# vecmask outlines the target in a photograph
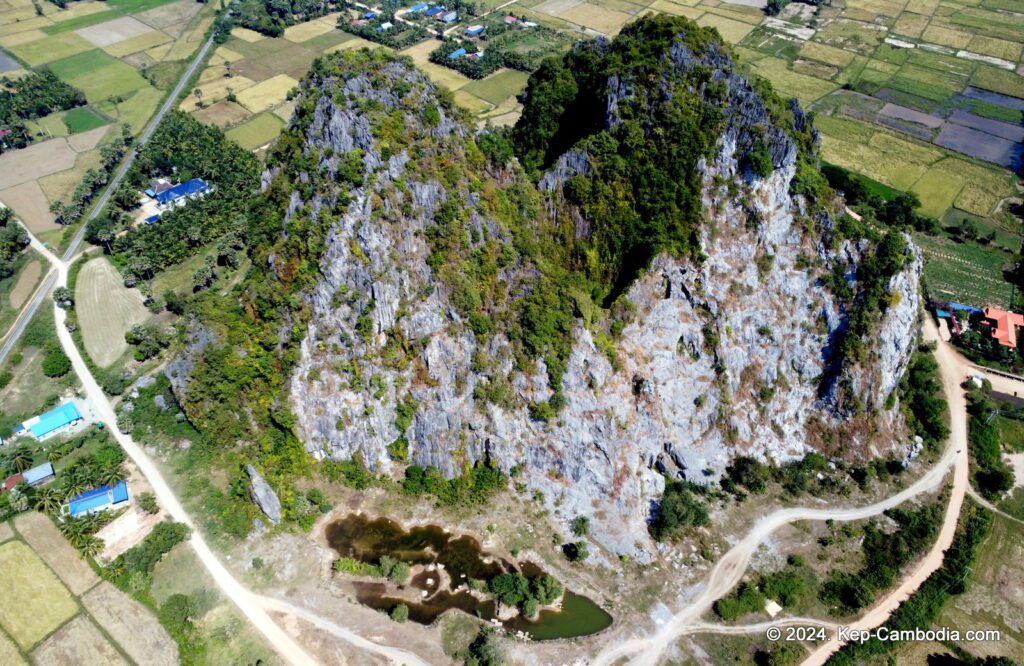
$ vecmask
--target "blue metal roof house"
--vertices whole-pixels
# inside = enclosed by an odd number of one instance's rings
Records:
[[[466,54],[466,48],[459,48],[448,55],[449,60],[454,60],[459,58]]]
[[[444,23],[452,23],[456,21],[458,17],[457,11],[450,11],[441,16],[439,20]]]
[[[432,17],[437,15],[445,11],[444,7],[434,7],[426,10],[424,13],[425,16]]]
[[[22,472],[25,482],[30,486],[34,486],[41,485],[54,478],[55,474],[54,469],[51,463],[47,462]]]
[[[195,178],[158,193],[155,198],[158,204],[162,206],[173,205],[185,198],[190,198],[204,194],[209,191],[209,186],[202,178]]]
[[[408,13],[418,13],[423,11],[427,9],[428,5],[424,3],[417,3],[411,7],[408,11]]]
[[[377,17],[377,13],[376,13],[372,11],[367,11],[363,16],[363,18],[368,19],[366,20],[372,19]]]
[[[113,486],[105,485],[85,492],[70,500],[66,507],[66,512],[73,517],[91,514],[125,502],[129,499],[127,484],[123,479]]]
[[[482,25],[475,25],[473,26],[467,27],[464,31],[465,34],[472,36],[477,36],[483,33],[486,27]]]
[[[62,432],[82,419],[74,403],[68,402],[54,409],[32,418],[22,424],[36,439],[41,440]]]

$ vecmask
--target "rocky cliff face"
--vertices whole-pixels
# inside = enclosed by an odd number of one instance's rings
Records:
[[[451,477],[485,456],[507,471],[519,466],[521,481],[541,492],[555,513],[566,518],[591,515],[596,538],[617,552],[634,553],[648,542],[646,522],[668,474],[698,481],[717,478],[732,456],[742,453],[776,461],[797,458],[821,445],[815,429],[838,429],[859,419],[873,426],[841,444],[848,456],[901,448],[901,425],[893,395],[916,339],[920,259],[917,251],[887,286],[892,296],[862,361],[852,366],[834,358],[834,346],[846,327],[847,311],[821,277],[840,265],[854,287],[857,265],[869,249],[867,241],[830,242],[827,219],[814,232],[803,200],[790,194],[798,150],[783,129],[771,125],[756,95],[718,51],[709,62],[677,44],[669,55],[673,68],[710,67],[731,92],[725,127],[711,159],[700,162],[705,223],[699,235],[703,261],[660,255],[626,291],[630,313],[611,351],[580,318],[561,384],[565,403],[553,420],[532,420],[527,405],[545,400],[552,392],[543,359],[523,367],[506,335],[478,336],[454,307],[452,290],[436,278],[428,236],[444,203],[460,201],[470,235],[510,244],[510,231],[480,203],[486,188],[531,187],[517,171],[481,166],[477,182],[454,182],[422,165],[438,156],[466,154],[473,130],[438,99],[436,90],[423,75],[399,61],[379,65],[372,74],[340,68],[336,75],[304,84],[303,97],[314,100],[305,131],[305,155],[336,181],[343,157],[357,149],[367,179],[329,227],[316,286],[305,295],[311,314],[291,384],[291,404],[304,445],[315,457],[345,459],[359,453],[372,469],[399,471],[394,443],[407,442],[407,462],[435,466]],[[589,168],[586,151],[566,153],[539,182],[548,204],[535,215],[568,216],[586,224],[561,198],[565,181]],[[337,190],[293,191],[288,216],[304,210],[314,216],[337,205]],[[396,139],[364,114],[371,102],[411,132],[430,137],[430,148]],[[753,175],[741,156],[756,137],[766,137],[775,170],[766,179]],[[614,125],[631,91],[627,80],[610,79],[606,125]],[[496,375],[508,379],[515,399],[498,403],[480,397]],[[525,268],[512,264],[498,273],[512,299],[523,289]],[[854,414],[841,397],[843,390],[860,396],[869,414]],[[483,357],[495,368],[490,379],[478,370]],[[423,108],[437,109],[425,122]]]

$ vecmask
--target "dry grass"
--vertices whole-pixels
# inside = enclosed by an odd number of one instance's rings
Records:
[[[237,93],[238,102],[254,114],[260,113],[285,101],[289,91],[298,86],[298,81],[287,74],[278,74],[270,79],[260,82]]]
[[[76,30],[75,33],[97,47],[105,47],[141,36],[152,30],[149,26],[134,18],[126,16]]]
[[[633,19],[629,14],[605,8],[595,4],[584,2],[555,14],[560,18],[607,35],[612,35],[617,33],[625,23]]]
[[[38,183],[43,192],[50,201],[67,199],[79,182],[87,169],[97,167],[101,161],[98,149],[78,154],[72,168],[39,178]]]
[[[55,633],[32,653],[33,660],[39,664],[51,664],[55,666],[69,666],[82,664],[127,665],[127,663],[112,645],[86,616],[80,615]]]
[[[807,58],[842,68],[848,66],[854,59],[854,54],[847,51],[816,42],[809,41],[804,44],[799,53],[801,57]]]
[[[235,103],[223,101],[193,112],[192,115],[203,123],[214,125],[218,127],[223,128],[237,124],[249,118],[251,114],[247,110]]]
[[[937,44],[951,47],[961,49],[967,48],[972,38],[970,33],[965,32],[941,25],[933,22],[923,32],[921,36],[924,40]]]
[[[703,9],[686,5],[670,0],[656,0],[649,8],[658,12],[668,14],[679,16],[684,16],[691,19],[696,19],[704,13]]]
[[[141,35],[125,40],[104,48],[107,53],[116,57],[122,57],[151,49],[169,42],[173,39],[163,32],[155,31],[150,31]]]
[[[49,210],[49,201],[39,186],[38,181],[29,181],[0,192],[0,201],[15,211],[19,218],[34,235],[59,228]]]
[[[284,34],[284,38],[293,42],[300,43],[328,33],[336,29],[334,24],[320,19],[316,19],[308,22],[296,24],[285,29]]]
[[[230,32],[233,36],[250,43],[256,43],[266,38],[264,35],[246,28],[236,27]]]
[[[90,260],[78,274],[75,296],[84,345],[92,360],[101,367],[110,366],[129,349],[123,335],[135,324],[144,323],[150,316],[145,306],[143,297],[138,290],[124,287],[122,278],[115,268],[103,257]]]
[[[897,18],[892,30],[895,34],[907,36],[915,38],[919,38],[929,23],[929,17],[909,12],[905,12]]]
[[[255,81],[244,76],[236,76],[230,78],[222,77],[196,86],[201,90],[203,104],[209,105],[226,99],[229,87],[237,96],[241,91],[255,85]],[[199,99],[192,91],[182,102],[179,108],[184,111],[191,112],[198,108]]]
[[[104,581],[82,599],[83,604],[93,617],[135,662],[154,666],[176,666],[178,662],[178,647],[152,614],[141,604]]]
[[[28,663],[22,658],[13,642],[0,632],[0,663],[10,666],[28,666]]]
[[[12,541],[0,546],[0,571],[4,572],[5,582],[4,601],[0,606],[0,624],[11,638],[23,649],[28,649],[78,612],[78,607],[67,589],[60,583],[55,575],[27,545],[19,541]]]
[[[15,283],[8,295],[9,306],[17,311],[24,304],[35,290],[37,284],[42,273],[42,265],[40,261],[32,261],[23,267],[18,275]]]
[[[0,155],[0,190],[5,189],[74,167],[76,154],[64,138],[57,138],[38,143],[17,151],[9,151]]]
[[[14,522],[15,527],[24,539],[59,577],[73,594],[78,596],[93,587],[100,580],[90,566],[68,542],[49,518],[40,512],[27,512],[19,515]]]

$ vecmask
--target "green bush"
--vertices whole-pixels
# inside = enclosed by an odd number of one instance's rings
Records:
[[[698,527],[708,524],[709,516],[706,506],[693,496],[688,486],[680,481],[667,481],[656,515],[650,526],[650,531],[655,538],[660,541],[674,536],[690,527]]]

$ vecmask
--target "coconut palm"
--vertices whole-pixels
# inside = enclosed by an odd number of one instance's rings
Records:
[[[96,477],[98,481],[103,484],[113,486],[126,478],[125,470],[121,464],[111,465],[104,468],[100,469]]]
[[[32,453],[27,446],[22,445],[15,448],[8,454],[8,466],[18,473],[22,472],[32,466],[33,457]]]
[[[80,543],[77,547],[82,554],[89,557],[94,557],[100,553],[104,547],[104,543],[102,539],[90,534],[88,535],[84,535]]]
[[[55,488],[43,488],[37,492],[34,499],[34,503],[37,510],[47,513],[54,513],[58,511],[62,505],[62,498],[60,492]]]

